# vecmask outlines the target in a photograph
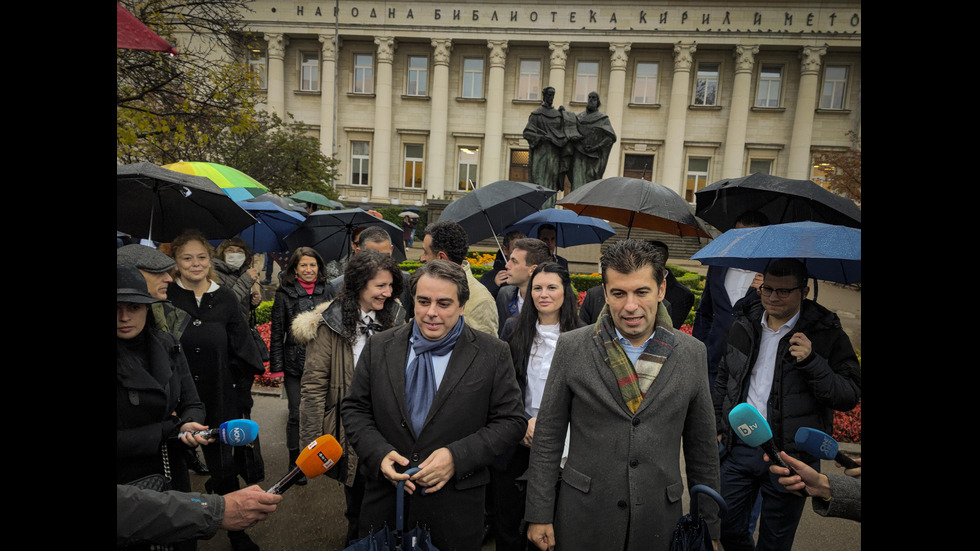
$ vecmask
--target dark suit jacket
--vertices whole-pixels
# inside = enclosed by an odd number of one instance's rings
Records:
[[[500,289],[495,299],[497,307],[499,324],[498,337],[502,334],[504,326],[508,318],[517,314],[518,310],[511,311],[512,307],[516,309],[516,302],[519,289],[514,285],[503,285]]]
[[[694,337],[703,342],[707,348],[709,384],[713,387],[719,363],[725,350],[729,331],[734,320],[733,307],[724,284],[728,268],[721,266],[709,266],[706,277],[704,290],[696,314],[692,333]],[[758,294],[751,286],[740,301],[747,297],[758,298]]]
[[[360,461],[361,471],[366,477],[364,498],[360,513],[361,538],[370,527],[395,526],[395,488],[380,472],[381,460],[393,449],[411,461],[408,467],[416,467],[438,448],[447,447],[454,457],[455,477],[438,491],[429,495],[406,495],[405,529],[420,521],[429,524],[436,547],[445,550],[457,549],[476,550],[480,548],[484,518],[485,488],[490,479],[488,467],[497,456],[523,438],[527,424],[508,346],[494,337],[464,326],[420,434],[413,434],[405,401],[405,374],[410,336],[414,324],[410,323],[373,335],[368,341],[359,359],[349,391],[341,406],[341,414],[346,432]]]

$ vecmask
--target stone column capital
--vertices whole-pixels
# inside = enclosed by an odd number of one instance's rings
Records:
[[[288,38],[282,33],[264,33],[263,38],[268,42],[268,54],[270,58],[274,58],[283,59],[285,55],[285,49],[288,44]]]
[[[569,49],[569,42],[549,42],[549,49],[552,53],[550,59],[551,68],[564,69],[567,58],[567,53]]]
[[[441,39],[433,38],[431,41],[431,45],[434,49],[434,65],[448,65],[450,60],[450,56],[452,48],[452,39]]]
[[[736,61],[735,73],[739,73],[752,72],[754,63],[754,57],[759,51],[760,47],[757,45],[736,45],[733,55]]]
[[[696,42],[688,44],[684,44],[679,42],[674,45],[674,57],[675,65],[674,72],[685,71],[689,72],[693,64],[693,55],[696,51],[697,46]]]
[[[820,59],[827,51],[827,43],[822,46],[804,46],[799,55],[801,62],[801,75],[812,74],[818,74],[821,62]]]
[[[318,37],[320,43],[322,44],[321,49],[322,59],[325,61],[336,61],[336,51],[341,45],[334,42],[341,42],[341,39],[332,35],[320,34]]]
[[[505,67],[506,57],[506,53],[508,48],[508,44],[507,40],[488,40],[487,44],[490,51],[490,67]]]
[[[391,37],[378,36],[374,38],[374,42],[377,46],[378,63],[385,63],[389,64],[393,63],[393,55],[397,45],[395,38]]]
[[[610,57],[611,63],[611,70],[625,70],[628,62],[628,54],[631,49],[631,43],[627,42],[621,43],[610,43],[609,49],[612,53]]]

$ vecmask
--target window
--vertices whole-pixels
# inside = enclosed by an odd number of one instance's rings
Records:
[[[782,67],[777,65],[762,65],[760,71],[756,107],[778,107],[779,103]]]
[[[457,189],[460,191],[471,191],[477,188],[478,160],[479,148],[460,147],[458,159],[458,185]]]
[[[652,182],[652,170],[654,155],[626,154],[624,160],[624,170],[623,177],[642,179]]]
[[[717,98],[719,79],[719,63],[706,63],[698,65],[696,81],[694,105],[712,106],[717,105]]]
[[[835,167],[828,163],[813,164],[811,180],[826,189],[830,179],[835,175]]]
[[[369,163],[370,159],[369,154],[369,142],[355,141],[351,143],[351,184],[364,186],[368,185]]]
[[[408,73],[406,94],[413,96],[427,96],[427,72],[428,58],[423,56],[408,56]]]
[[[531,60],[521,59],[519,69],[517,99],[524,100],[537,100],[541,99],[540,93],[541,91],[541,60]]]
[[[528,182],[529,174],[529,150],[511,150],[510,160],[509,179],[513,181]]]
[[[300,52],[301,62],[301,78],[300,91],[318,91],[319,77],[319,65],[317,53]]]
[[[369,94],[373,93],[373,56],[365,54],[355,54],[353,93]]]
[[[589,92],[598,91],[598,81],[599,63],[596,61],[580,61],[577,66],[575,90],[573,101],[582,102],[587,102]]]
[[[687,178],[685,194],[685,199],[691,203],[695,202],[695,192],[705,187],[707,183],[708,173],[709,158],[701,157],[690,157],[688,163]]]
[[[252,49],[249,53],[249,57],[248,61],[249,69],[253,74],[257,81],[258,87],[263,90],[267,88],[267,64],[265,52],[261,50]]]
[[[824,82],[820,106],[821,109],[844,109],[844,96],[847,77],[847,68],[843,66],[828,66],[825,67]]]
[[[647,63],[641,62],[636,64],[633,98],[633,102],[639,104],[655,104],[657,101],[656,91],[657,93],[658,63]]]
[[[462,98],[482,98],[483,66],[483,58],[466,58],[463,62]]]
[[[423,146],[420,144],[405,144],[405,174],[404,187],[411,188],[421,189],[423,184]]]
[[[767,174],[771,174],[773,159],[750,159],[749,174],[760,173]]]

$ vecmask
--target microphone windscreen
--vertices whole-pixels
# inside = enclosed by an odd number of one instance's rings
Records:
[[[801,426],[796,433],[794,439],[799,449],[817,458],[827,460],[835,460],[839,450],[839,446],[836,440],[830,436],[818,430]]]
[[[220,424],[220,441],[231,446],[242,446],[253,442],[258,435],[259,427],[257,423],[248,419],[234,419]]]
[[[324,473],[335,465],[342,455],[343,450],[339,443],[333,435],[327,434],[318,438],[303,449],[297,458],[296,464],[307,478],[312,478]]]
[[[731,410],[729,414],[729,423],[741,440],[751,447],[758,447],[772,439],[772,432],[766,420],[755,407],[747,403],[740,403]]]

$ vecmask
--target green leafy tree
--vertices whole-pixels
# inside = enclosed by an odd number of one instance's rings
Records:
[[[852,130],[846,133],[854,146],[843,151],[815,150],[814,160],[815,164],[830,164],[833,168],[833,174],[828,177],[827,183],[830,190],[856,201],[860,206],[861,200],[861,147],[860,140]]]

